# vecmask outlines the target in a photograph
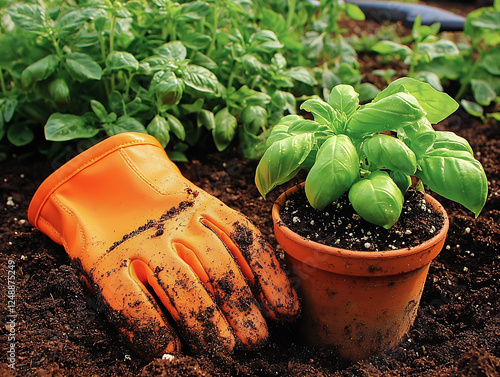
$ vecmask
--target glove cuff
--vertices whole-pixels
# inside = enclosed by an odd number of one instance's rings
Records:
[[[62,245],[64,244],[63,236],[59,230],[58,224],[50,223],[43,219],[42,212],[49,199],[54,192],[77,174],[97,163],[105,157],[114,152],[120,149],[138,145],[150,145],[163,149],[158,141],[151,135],[139,133],[123,133],[112,136],[97,144],[75,157],[51,174],[38,188],[31,201],[28,210],[28,219],[31,224],[47,235],[56,242]]]

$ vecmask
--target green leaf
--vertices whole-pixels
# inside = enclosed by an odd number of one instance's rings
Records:
[[[441,84],[441,81],[439,77],[436,73],[428,71],[419,71],[415,76],[415,78],[419,80],[427,83],[431,85],[434,89],[439,91],[442,92],[443,88]]]
[[[60,37],[66,37],[76,35],[77,33],[84,25],[89,19],[88,15],[80,9],[75,9],[69,11],[58,17],[55,23],[55,30],[56,34]]]
[[[487,81],[481,80],[472,79],[471,82],[472,92],[477,103],[483,106],[489,106],[494,99],[495,99],[497,95],[495,91]]]
[[[447,55],[451,56],[458,55],[460,52],[458,48],[454,42],[448,40],[442,39],[436,41],[431,43],[419,43],[418,48],[418,53],[422,55],[427,55],[430,60],[436,59],[436,58]]]
[[[374,85],[370,83],[362,83],[356,87],[356,90],[359,94],[359,102],[364,103],[366,103],[374,99],[380,92],[380,90]]]
[[[404,127],[398,130],[398,135],[412,150],[418,157],[423,154],[431,148],[433,144],[437,137],[436,133],[429,121],[425,117],[416,122],[410,125]]]
[[[383,40],[379,42],[372,46],[372,50],[378,53],[383,55],[392,54],[396,54],[401,56],[403,60],[408,56],[412,54],[412,50],[408,46],[401,44],[388,40]]]
[[[155,94],[157,101],[157,105],[161,111],[163,111],[170,107],[178,105],[182,98],[184,91],[184,81],[177,78],[173,72],[169,70],[164,70],[155,73],[152,79],[149,91]]]
[[[417,166],[416,157],[414,152],[400,140],[391,136],[383,134],[376,134],[363,142],[362,149],[366,156],[369,162],[374,164],[379,169],[387,169],[397,171],[407,175],[412,175],[415,173]]]
[[[500,75],[500,46],[496,46],[491,48],[485,52],[481,65],[488,72],[493,75]]]
[[[228,108],[226,107],[216,113],[214,120],[215,122],[215,126],[212,131],[213,139],[218,150],[218,151],[222,151],[226,149],[234,138],[236,131],[237,125],[237,121],[235,117],[230,113]]]
[[[169,127],[167,120],[163,117],[159,115],[156,115],[147,126],[147,132],[155,137],[159,141],[163,148],[167,148],[166,147],[170,140]]]
[[[336,112],[332,106],[322,100],[313,98],[307,100],[301,104],[300,108],[313,114],[315,121],[320,124],[328,126],[331,130],[337,133],[338,131],[336,122],[338,121]]]
[[[13,8],[8,9],[8,12],[12,20],[16,26],[20,29],[41,34],[46,32],[46,28],[45,23],[46,15],[44,11],[40,6],[36,5],[32,5],[24,4],[25,5],[20,5],[12,9]]]
[[[320,210],[335,201],[349,189],[354,182],[359,176],[359,158],[355,147],[348,136],[344,135],[333,135],[324,142],[317,153],[315,162],[308,174],[305,183],[305,192],[309,202],[313,208]]]
[[[341,113],[345,113],[349,117],[358,109],[359,105],[359,95],[351,85],[338,85],[333,88],[329,95],[328,102],[334,109]]]
[[[416,174],[431,190],[444,197],[457,202],[463,205],[474,213],[477,217],[482,209],[487,199],[488,187],[487,179],[484,171],[481,165],[468,151],[440,148],[438,149],[432,149],[424,155],[420,166],[420,170]]]
[[[347,127],[347,131],[352,134],[364,134],[392,130],[412,124],[425,116],[425,112],[414,97],[405,93],[395,93],[376,102],[369,103],[354,113]]]
[[[210,11],[210,6],[208,3],[200,1],[193,1],[188,3],[184,3],[180,5],[180,14],[184,18],[190,20],[199,20],[208,15]]]
[[[478,104],[474,102],[463,99],[460,103],[467,112],[472,115],[476,117],[483,118],[484,109]]]
[[[208,110],[204,109],[200,110],[197,114],[197,126],[198,128],[203,127],[210,131],[215,129],[215,118],[214,113]]]
[[[247,132],[253,135],[257,135],[261,131],[265,130],[268,125],[267,114],[267,110],[261,106],[248,106],[241,111],[240,120],[245,128]]]
[[[182,61],[186,59],[187,55],[187,51],[185,46],[179,41],[172,41],[162,45],[155,50],[155,52],[168,60],[175,61]]]
[[[451,115],[458,107],[458,103],[446,93],[439,92],[433,88],[430,84],[410,78],[401,78],[394,81],[377,96],[373,101],[378,101],[394,93],[401,91],[401,86],[406,89],[409,93],[415,97],[420,105],[427,114],[426,116],[429,121],[434,124],[439,122]]]
[[[185,85],[190,87],[200,92],[219,96],[219,82],[216,76],[210,71],[205,68],[198,66],[192,65],[188,65],[185,70],[182,71],[182,77],[184,80]]]
[[[25,124],[11,124],[7,131],[7,137],[10,143],[11,143],[15,146],[19,147],[24,146],[30,143],[34,138],[34,134],[32,130]]]
[[[211,44],[212,38],[208,35],[199,32],[189,31],[180,35],[180,39],[185,47],[195,50],[201,50],[206,48]]]
[[[28,66],[22,73],[21,77],[22,83],[25,88],[30,89],[35,83],[46,79],[54,73],[57,67],[59,62],[59,58],[54,54],[50,54]]]
[[[53,113],[48,119],[44,129],[45,133],[45,138],[50,141],[66,141],[81,138],[89,138],[95,136],[100,130],[86,123],[84,118],[76,115],[69,114]]]
[[[6,122],[10,122],[14,114],[18,104],[18,101],[14,99],[8,99],[5,101],[5,105],[3,113],[3,118]]]
[[[307,68],[303,67],[293,67],[288,71],[288,75],[295,80],[303,83],[310,86],[314,86],[318,84],[316,80],[312,74]]]
[[[101,122],[104,123],[108,122],[108,113],[104,105],[102,105],[99,101],[91,99],[90,101],[91,107],[93,111]]]
[[[250,44],[253,50],[261,52],[268,53],[274,52],[279,49],[283,47],[283,45],[278,39],[274,32],[270,30],[260,30],[252,35],[249,39]]]
[[[369,222],[387,229],[391,228],[398,220],[402,210],[404,199],[402,192],[399,188],[387,173],[379,170],[371,173],[368,177],[364,178],[353,184],[349,192],[349,199],[355,211],[364,219]]]
[[[169,128],[174,134],[177,138],[183,141],[185,140],[186,136],[186,132],[184,127],[181,121],[176,117],[166,112],[165,116],[168,123]]]
[[[297,173],[302,163],[308,156],[314,145],[314,138],[312,133],[305,133],[304,134],[296,135],[280,140],[274,143],[266,150],[259,163],[256,170],[255,182],[259,191],[263,197],[275,187],[288,181]]]
[[[403,195],[404,196],[408,189],[411,185],[412,183],[411,176],[403,174],[403,173],[396,171],[390,171],[389,175],[398,187]]]
[[[5,134],[5,126],[4,115],[2,110],[0,107],[0,140],[2,140]]]
[[[60,106],[64,106],[70,103],[70,91],[68,86],[66,82],[63,78],[58,78],[54,80],[49,84],[49,92],[53,100]]]
[[[115,123],[108,123],[103,125],[104,128],[108,136],[112,136],[120,133],[129,132],[134,132],[147,133],[146,129],[143,124],[136,119],[125,115],[118,118]]]
[[[361,9],[360,10],[359,6],[352,3],[347,3],[346,1],[345,6],[345,11],[348,16],[352,19],[358,21],[364,21],[365,19],[365,15]]]
[[[445,131],[436,131],[436,139],[433,145],[433,149],[440,149],[442,148],[450,150],[460,151],[464,151],[469,152],[473,157],[473,151],[470,145],[466,139],[457,135],[453,132]]]
[[[68,53],[65,57],[65,62],[68,72],[72,77],[74,79],[78,81],[95,80],[100,80],[102,76],[102,69],[89,55],[81,53]]]
[[[112,71],[125,70],[132,72],[137,71],[139,67],[139,63],[133,55],[127,52],[118,51],[114,51],[107,55],[106,64],[106,70]]]

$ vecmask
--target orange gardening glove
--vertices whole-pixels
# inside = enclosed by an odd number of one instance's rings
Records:
[[[268,333],[265,317],[280,320],[296,318],[299,310],[298,299],[270,246],[247,218],[199,188],[183,177],[156,139],[146,134],[127,133],[113,136],[75,157],[45,180],[34,195],[28,211],[28,221],[56,242],[63,245],[71,258],[82,268],[110,322],[114,324],[139,354],[149,357],[180,351],[179,334],[194,352],[231,351],[237,344],[245,349],[255,348],[266,341]]]

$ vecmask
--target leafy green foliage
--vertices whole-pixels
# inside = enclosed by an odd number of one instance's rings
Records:
[[[495,0],[493,6],[480,8],[470,12],[467,16],[462,38],[456,43],[439,33],[440,27],[439,22],[429,26],[420,24],[420,16],[415,20],[410,39],[399,41],[393,36],[377,41],[370,46],[371,50],[396,60],[401,60],[408,65],[408,76],[422,80],[432,85],[437,90],[443,90],[443,84],[454,80],[459,87],[455,97],[467,112],[486,121],[487,117],[496,119],[500,117],[499,105],[500,101],[500,1]],[[379,75],[390,77],[390,72],[378,71]]]
[[[401,213],[405,193],[411,182],[411,176],[415,176],[436,193],[462,204],[477,216],[485,204],[487,193],[487,178],[481,165],[473,156],[472,150],[466,140],[451,132],[434,131],[432,124],[440,121],[451,115],[459,105],[449,96],[416,79],[401,78],[388,85],[371,103],[360,105],[356,91],[349,85],[339,85],[332,88],[327,102],[318,98],[310,99],[304,102],[302,107],[313,115],[314,121],[297,116],[285,116],[271,131],[267,140],[265,152],[257,167],[255,181],[263,197],[275,187],[288,181],[302,169],[309,170],[305,184],[305,193],[312,207],[321,210],[347,192],[354,209],[363,219],[388,229],[395,224]]]
[[[30,144],[41,134],[40,129],[45,123],[45,137],[50,141],[66,141],[78,138],[89,138],[99,133],[109,135],[129,131],[147,132],[156,136],[174,158],[185,159],[182,152],[210,137],[218,150],[225,150],[238,135],[241,147],[249,158],[258,158],[263,154],[263,142],[271,127],[287,113],[295,114],[297,99],[295,93],[314,95],[334,83],[347,82],[360,86],[361,77],[356,53],[342,37],[343,30],[338,27],[338,17],[365,18],[357,6],[338,0],[315,4],[295,1],[277,2],[217,0],[208,2],[202,0],[173,2],[169,0],[132,1],[92,0],[76,2],[60,0],[48,0],[43,2],[12,3],[8,8],[0,9],[2,16],[0,39],[3,51],[0,60],[0,110],[3,116],[0,126],[0,139],[6,135],[9,142],[17,146]],[[330,61],[319,66],[319,60]]]

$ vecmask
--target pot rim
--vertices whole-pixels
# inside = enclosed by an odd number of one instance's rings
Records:
[[[272,215],[274,223],[284,234],[285,237],[292,239],[299,244],[309,248],[313,247],[315,251],[329,255],[347,257],[351,259],[380,259],[378,258],[394,259],[407,257],[411,255],[420,253],[440,242],[441,239],[446,236],[449,228],[449,219],[446,211],[442,205],[434,198],[428,194],[424,194],[425,200],[429,203],[443,215],[443,225],[436,235],[420,244],[416,246],[393,250],[368,251],[344,249],[319,243],[306,238],[292,231],[282,220],[280,214],[280,210],[286,201],[288,197],[300,190],[304,185],[304,181],[289,188],[279,196],[273,205],[272,210]]]

